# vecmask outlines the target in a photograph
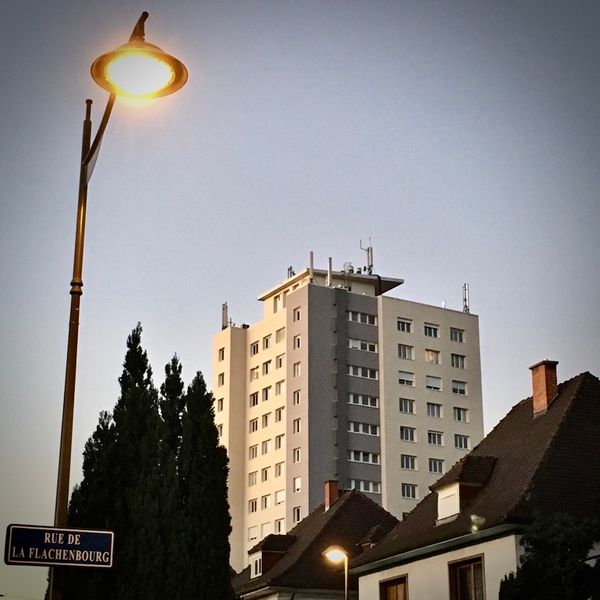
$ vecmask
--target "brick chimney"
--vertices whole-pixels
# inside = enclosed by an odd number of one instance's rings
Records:
[[[325,484],[325,497],[324,501],[325,505],[325,511],[327,511],[334,502],[338,499],[339,495],[339,482],[336,480],[326,480],[324,486]]]
[[[549,405],[557,394],[557,376],[556,367],[559,362],[546,359],[530,367],[532,374],[533,398],[533,414],[536,415],[545,413]]]

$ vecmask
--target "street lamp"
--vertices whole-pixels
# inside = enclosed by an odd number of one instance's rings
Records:
[[[66,527],[68,518],[69,485],[71,456],[80,302],[83,284],[82,279],[84,244],[88,184],[92,175],[106,127],[117,95],[133,98],[150,98],[168,95],[180,89],[187,81],[188,73],[182,62],[164,52],[158,47],[145,41],[144,25],[149,13],[144,11],[138,20],[127,43],[97,58],[91,66],[91,75],[96,82],[110,93],[97,133],[91,142],[91,112],[92,100],[87,99],[83,126],[73,270],[70,293],[71,297],[64,392],[54,523],[54,527]],[[62,594],[53,583],[51,578],[51,600],[60,600]]]
[[[343,561],[344,565],[344,600],[348,600],[348,554],[345,549],[338,545],[332,545],[327,548],[322,554],[331,562],[338,563]]]

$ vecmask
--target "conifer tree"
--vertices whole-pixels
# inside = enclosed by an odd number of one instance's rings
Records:
[[[228,459],[225,448],[219,445],[218,434],[214,421],[213,396],[207,389],[201,373],[197,373],[186,394],[186,411],[183,418],[183,434],[179,468],[182,500],[182,509],[186,527],[182,541],[187,559],[184,597],[196,600],[209,600],[233,598],[230,582],[228,537],[231,530],[227,493]]]

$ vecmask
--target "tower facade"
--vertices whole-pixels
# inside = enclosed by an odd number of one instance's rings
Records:
[[[229,496],[232,517],[231,564],[237,571],[247,565],[247,551],[269,533],[284,533],[322,502],[323,481],[337,479],[343,488],[358,488],[398,517],[411,510],[434,482],[483,437],[478,316],[382,295],[403,283],[400,279],[385,278],[365,272],[321,270],[308,268],[261,295],[263,319],[254,324],[237,327],[226,323],[213,340],[212,388],[216,399],[216,423],[230,459]]]

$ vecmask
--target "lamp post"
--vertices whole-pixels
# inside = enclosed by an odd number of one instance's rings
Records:
[[[348,583],[348,554],[345,549],[338,545],[331,545],[322,553],[330,562],[338,563],[343,561],[344,565],[344,600],[348,600],[349,596]]]
[[[70,292],[71,297],[62,419],[54,523],[54,527],[67,527],[69,487],[75,389],[80,303],[83,285],[82,276],[88,184],[93,172],[104,133],[117,95],[133,98],[150,98],[168,95],[178,90],[186,83],[188,75],[185,66],[178,59],[165,53],[158,47],[145,41],[144,25],[149,13],[143,12],[137,22],[127,43],[97,58],[91,66],[91,75],[98,85],[110,92],[101,121],[93,141],[91,137],[92,124],[91,119],[92,100],[87,99],[83,125],[73,269]],[[61,600],[62,592],[55,584],[52,569],[50,600]]]

